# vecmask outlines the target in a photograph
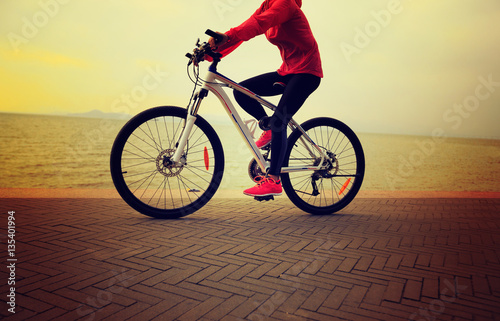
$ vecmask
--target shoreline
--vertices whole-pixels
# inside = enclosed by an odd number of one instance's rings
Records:
[[[0,188],[0,199],[56,199],[60,198],[69,199],[73,198],[80,199],[108,199],[121,198],[115,189],[84,189],[62,188],[49,189],[45,188]],[[397,199],[402,198],[411,199],[434,198],[473,198],[477,199],[482,198],[490,199],[495,198],[500,198],[500,192],[462,191],[394,191],[362,190],[357,194],[356,198],[378,198]],[[238,190],[227,190],[221,189],[215,194],[214,198],[250,198],[244,195]]]

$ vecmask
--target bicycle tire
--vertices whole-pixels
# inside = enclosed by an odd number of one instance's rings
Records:
[[[360,190],[364,176],[365,168],[365,160],[362,145],[355,133],[345,124],[335,119],[329,118],[315,118],[305,122],[301,126],[308,136],[329,155],[329,170],[309,172],[297,172],[283,173],[281,177],[284,190],[291,201],[299,208],[308,213],[318,215],[331,214],[339,211],[349,204]],[[312,157],[305,146],[310,144],[304,144],[302,132],[296,128],[289,137],[283,167],[294,166],[318,166],[320,161],[319,152],[315,149]]]
[[[166,163],[173,154],[182,131],[188,111],[184,108],[169,106],[161,106],[146,110],[138,114],[127,122],[118,134],[112,147],[110,158],[110,169],[113,182],[120,195],[129,206],[141,213],[156,218],[179,218],[193,213],[206,204],[213,196],[217,190],[222,179],[224,168],[224,154],[222,145],[218,136],[210,124],[199,115],[196,120],[187,143],[182,166],[174,167]]]

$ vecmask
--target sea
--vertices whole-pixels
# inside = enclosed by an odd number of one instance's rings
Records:
[[[109,160],[111,147],[118,132],[127,120],[40,115],[0,113],[0,188],[69,188],[110,189],[114,188],[110,175]],[[366,170],[362,190],[373,191],[471,191],[494,192],[500,191],[500,139],[479,139],[358,133],[365,152]],[[224,177],[220,188],[231,190],[244,189],[253,184],[247,173],[248,164],[251,160],[250,152],[240,139],[236,129],[229,123],[215,122],[213,126],[222,141],[226,160]]]

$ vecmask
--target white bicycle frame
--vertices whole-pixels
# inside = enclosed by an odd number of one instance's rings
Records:
[[[211,66],[201,89],[196,95],[194,103],[189,107],[184,130],[179,141],[177,149],[171,160],[175,163],[178,164],[184,152],[185,147],[192,128],[196,120],[197,114],[203,100],[209,91],[216,95],[219,99],[231,120],[242,137],[261,170],[266,173],[270,165],[264,158],[260,150],[256,145],[249,129],[240,117],[233,104],[223,89],[225,87],[236,90],[250,97],[274,111],[277,107],[273,104],[221,74],[217,72],[215,68]],[[307,141],[304,145],[312,157],[316,157],[311,148],[316,149],[321,156],[321,160],[317,166],[299,166],[283,167],[280,173],[286,173],[304,171],[314,171],[323,169],[322,164],[327,157],[323,151],[305,132],[298,123],[291,119],[289,125],[292,129],[299,129],[304,135],[300,138]]]

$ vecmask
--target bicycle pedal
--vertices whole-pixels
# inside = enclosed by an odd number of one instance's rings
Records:
[[[267,201],[274,200],[274,196],[272,195],[268,196],[255,196],[254,199],[260,202],[265,201]]]

